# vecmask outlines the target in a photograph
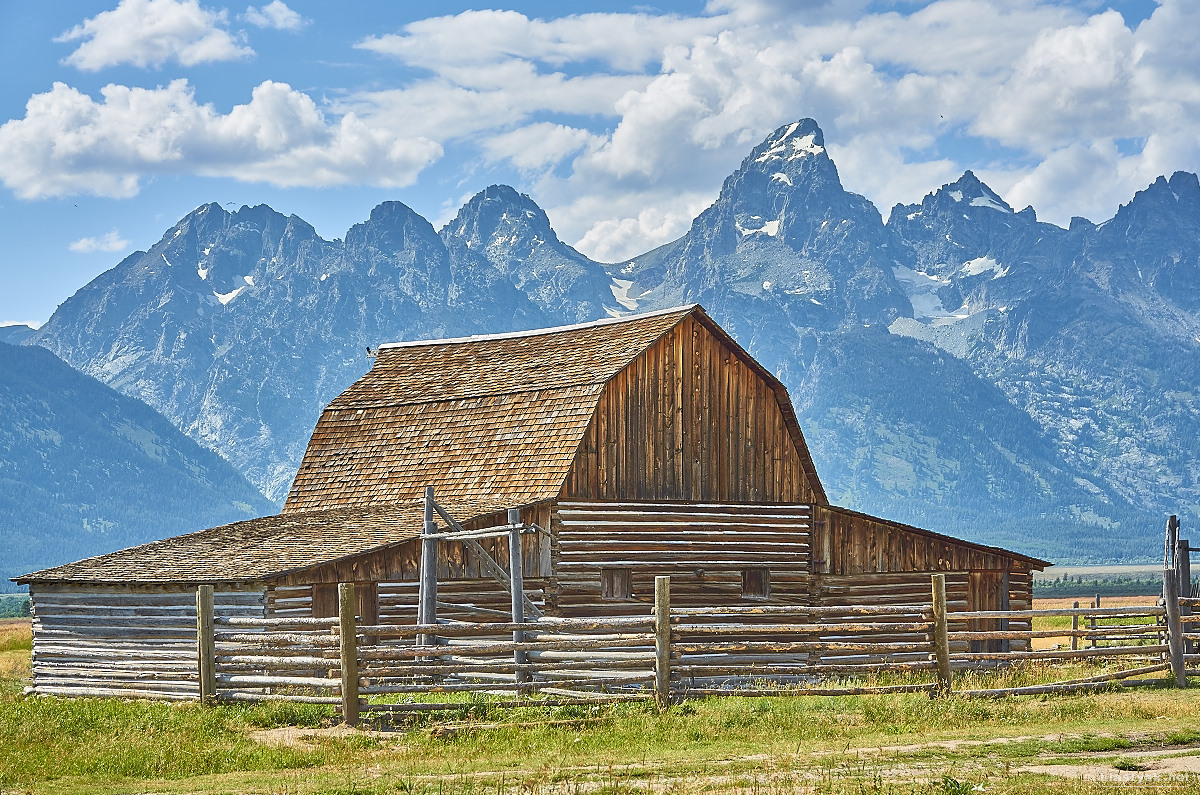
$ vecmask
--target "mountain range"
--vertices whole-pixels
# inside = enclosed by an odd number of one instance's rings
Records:
[[[0,411],[7,420],[0,428],[0,544],[0,590],[9,589],[8,578],[51,564],[106,552],[145,541],[272,512],[273,506],[225,460],[185,436],[157,412],[139,400],[121,394],[68,366],[48,351],[37,347],[17,347],[0,341]]]
[[[915,204],[894,206],[887,221],[867,199],[844,190],[817,123],[808,118],[778,129],[752,150],[682,238],[620,264],[598,264],[559,240],[542,208],[510,187],[494,185],[475,195],[441,231],[402,203],[384,202],[340,240],[323,240],[307,222],[260,205],[231,213],[209,203],[187,215],[146,252],[137,251],[78,291],[22,344],[43,346],[114,389],[147,402],[195,441],[220,454],[274,502],[282,501],[321,408],[371,365],[368,350],[381,342],[526,329],[698,302],[788,386],[825,487],[838,504],[1054,559],[1078,561],[1151,560],[1164,513],[1200,516],[1200,471],[1191,441],[1200,428],[1200,186],[1192,173],[1159,179],[1100,225],[1078,218],[1066,229],[1038,221],[1032,207],[1017,212],[970,171]]]

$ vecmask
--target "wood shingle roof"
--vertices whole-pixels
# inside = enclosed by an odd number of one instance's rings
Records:
[[[644,315],[530,332],[382,345],[372,369],[330,404],[319,421],[284,508],[288,512],[418,497],[427,485],[456,498],[500,500],[516,506],[553,498],[559,491],[605,384],[683,318],[703,310],[690,306]]]
[[[421,499],[398,503],[273,515],[186,534],[16,577],[16,582],[163,583],[193,584],[265,580],[385,548],[420,536],[425,508]],[[470,501],[439,501],[457,519],[464,521],[506,509],[507,505]]]

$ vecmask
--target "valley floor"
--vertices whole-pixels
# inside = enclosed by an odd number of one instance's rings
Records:
[[[465,703],[461,714],[397,726],[374,726],[358,732],[338,725],[326,708],[288,705],[198,707],[157,703],[27,698],[20,694],[29,670],[28,623],[0,623],[0,793],[260,793],[264,795],[308,795],[312,793],[691,793],[1042,793],[1075,792],[1200,793],[1200,688],[1181,690],[1148,687],[1079,695],[995,699],[935,698],[914,694],[847,697],[724,698],[687,702],[660,715],[643,704],[490,711],[483,702]],[[1012,674],[988,674],[963,685],[1003,679]]]

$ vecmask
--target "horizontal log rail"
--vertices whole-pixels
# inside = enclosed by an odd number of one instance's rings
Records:
[[[663,706],[681,698],[726,695],[868,694],[890,692],[961,693],[968,696],[1076,692],[1137,683],[1168,669],[1184,677],[1200,667],[1200,656],[1190,644],[1175,663],[1175,649],[1200,637],[1200,598],[1135,607],[970,610],[959,579],[947,600],[942,576],[942,596],[907,585],[893,597],[910,603],[878,605],[855,603],[872,591],[852,584],[825,589],[847,604],[748,603],[717,606],[671,606],[668,577],[657,575],[653,614],[573,618],[534,616],[465,604],[461,596],[439,602],[444,608],[462,609],[469,620],[451,620],[426,611],[426,623],[391,623],[415,618],[406,602],[417,594],[390,586],[389,608],[369,624],[356,617],[352,586],[339,586],[339,616],[327,618],[306,617],[302,598],[282,616],[240,615],[214,609],[211,596],[197,599],[196,629],[189,637],[188,617],[151,616],[145,627],[95,627],[69,617],[37,638],[35,666],[47,692],[95,693],[225,701],[288,701],[339,706],[348,723],[362,713],[461,709],[464,703],[446,703],[435,694],[479,693],[496,705],[583,703],[652,698]],[[953,689],[954,672],[1034,661],[1101,661],[1101,670],[1095,675],[993,691]],[[907,676],[903,684],[875,683],[871,678],[888,672]],[[129,655],[110,660],[112,642],[124,643],[128,632]],[[1033,625],[1045,618],[1070,618],[1062,629]],[[1062,644],[1034,650],[1033,641],[1060,638]],[[644,603],[617,606],[629,612],[648,609]],[[635,554],[616,552],[616,558],[635,560]],[[725,554],[731,566],[742,556]],[[766,521],[746,521],[760,530]]]
[[[1134,617],[1138,616],[1155,617],[1167,615],[1164,607],[1125,607],[1103,608],[1090,607],[1088,608],[1064,608],[1028,610],[962,611],[956,611],[948,614],[948,620],[957,621],[976,619],[1005,619],[1062,616],[1073,616],[1102,618],[1117,617]]]

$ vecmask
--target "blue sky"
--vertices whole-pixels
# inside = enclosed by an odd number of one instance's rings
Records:
[[[621,260],[679,236],[753,145],[777,126],[805,116],[816,118],[847,188],[870,198],[885,216],[896,202],[911,203],[970,168],[1017,208],[1032,204],[1042,219],[1065,225],[1074,214],[1102,221],[1159,175],[1200,168],[1200,51],[1194,46],[1200,7],[1194,0],[1046,2],[1042,0],[824,0],[726,0],[658,5],[520,2],[493,9],[459,3],[256,1],[253,5],[187,0],[133,0],[36,4],[0,0],[0,287],[0,322],[42,323],[74,291],[136,249],[147,248],[184,214],[210,200],[230,207],[262,203],[309,220],[325,238],[340,237],[382,200],[402,200],[440,227],[470,195],[497,181],[512,184],[544,206],[561,238],[601,261]]]

